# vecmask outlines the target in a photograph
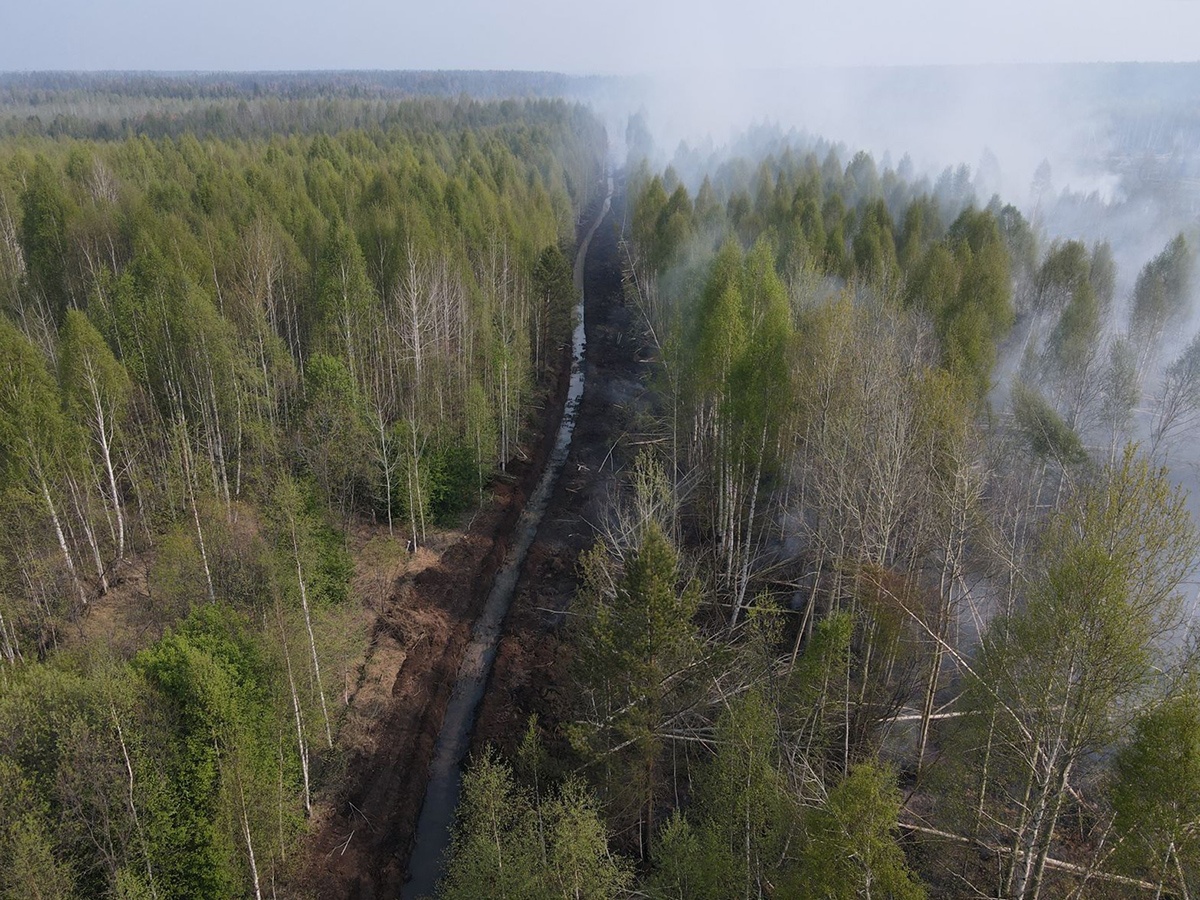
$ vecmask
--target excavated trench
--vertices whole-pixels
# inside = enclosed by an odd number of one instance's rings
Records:
[[[574,265],[574,281],[578,299],[572,349],[570,381],[555,444],[535,489],[526,504],[512,534],[509,552],[494,580],[463,657],[434,751],[409,866],[409,878],[400,895],[405,899],[432,896],[441,873],[461,786],[462,764],[469,745],[477,711],[487,685],[504,622],[526,560],[570,450],[585,386],[585,353],[586,347],[584,266],[591,241],[609,212],[614,182],[609,177],[607,195],[599,213],[579,248]]]
[[[508,612],[491,623],[500,643],[478,659],[494,655],[491,676],[479,676],[483,704],[464,720],[472,752],[490,743],[507,750],[533,711],[549,723],[562,717],[544,702],[557,696],[563,679],[551,663],[559,649],[557,628],[576,588],[575,560],[595,537],[589,524],[601,518],[623,463],[632,412],[641,404],[627,402],[631,392],[639,393],[646,362],[630,330],[631,312],[624,299],[615,216],[621,201],[608,194],[615,213],[603,217],[611,226],[590,228],[588,245],[576,260],[576,287],[582,279],[587,322],[564,349],[541,437],[510,463],[507,475],[491,484],[491,500],[477,510],[464,530],[437,536],[430,545],[403,560],[370,562],[357,575],[374,620],[357,682],[346,684],[338,753],[321,776],[330,789],[313,810],[313,828],[284,888],[301,896],[375,900],[399,897],[418,858],[441,862],[441,851],[415,851],[415,833],[443,728],[467,653],[480,629],[497,574],[518,555],[515,545],[523,533],[537,532],[523,566],[511,565],[517,593]],[[543,487],[544,520],[539,528],[522,518],[557,447],[559,478]],[[565,406],[577,417],[570,441],[558,426]],[[588,345],[584,364],[578,356],[585,338]],[[451,816],[454,802],[447,799],[442,806]],[[597,197],[591,222],[602,205]]]

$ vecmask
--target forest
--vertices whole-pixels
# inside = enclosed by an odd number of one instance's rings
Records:
[[[331,129],[294,117],[269,136],[131,134],[110,139],[28,134],[0,142],[0,860],[0,893],[7,897],[235,897],[284,891],[317,793],[337,783],[346,760],[337,735],[370,634],[352,585],[365,533],[386,553],[421,550],[428,533],[476,505],[519,451],[532,410],[556,371],[573,294],[568,260],[577,216],[598,176],[604,132],[587,110],[561,101],[413,100],[394,102],[371,127]],[[364,105],[334,98],[323,105],[352,122]]]
[[[1091,236],[1129,227],[1120,204],[1043,190],[1031,216],[1002,196],[979,197],[965,165],[932,176],[814,136],[766,131],[722,154],[677,153],[686,166],[658,166],[643,116],[631,116],[609,219],[628,331],[612,339],[632,359],[643,389],[607,458],[617,487],[569,568],[571,602],[536,634],[550,663],[521,673],[520,726],[474,743],[438,898],[1188,898],[1200,890],[1200,683],[1193,623],[1199,539],[1186,492],[1200,412],[1200,335],[1194,336],[1196,226],[1184,227],[1127,270],[1128,249]],[[596,210],[612,154],[604,123],[554,75],[510,73],[484,90],[478,72],[316,76],[3,76],[0,102],[0,897],[328,897],[314,871],[361,845],[316,843],[337,809],[373,827],[353,805],[355,769],[378,763],[352,746],[362,721],[405,701],[397,688],[375,708],[362,700],[380,643],[474,572],[456,556],[501,496],[519,497],[563,383],[576,293],[571,266],[580,227]],[[390,864],[406,863],[407,845],[387,848]],[[1068,232],[1082,206],[1088,230]]]
[[[819,140],[762,157],[726,159],[690,190],[671,167],[659,174],[631,159],[625,252],[627,291],[655,360],[652,395],[625,492],[580,564],[580,588],[561,638],[563,690],[504,751],[481,754],[470,771],[442,897],[476,897],[481,878],[494,879],[498,896],[801,897],[1191,897],[1200,879],[1194,824],[1200,713],[1192,624],[1197,537],[1181,483],[1200,406],[1191,310],[1195,233],[1178,235],[1123,282],[1109,244],[1046,237],[1009,203],[976,204],[968,177],[912,178]]]

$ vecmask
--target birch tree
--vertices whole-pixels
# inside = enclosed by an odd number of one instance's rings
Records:
[[[1047,527],[1038,573],[1022,606],[990,622],[968,680],[964,733],[979,739],[978,728],[992,727],[988,756],[968,755],[962,759],[971,773],[971,789],[980,791],[987,833],[1009,848],[1000,889],[1005,896],[1023,900],[1039,896],[1064,804],[1100,751],[1110,746],[1155,679],[1155,662],[1180,622],[1180,587],[1192,568],[1197,544],[1188,512],[1165,474],[1128,450],[1123,459],[1077,493]],[[986,757],[991,772],[977,767]]]
[[[58,549],[81,605],[89,603],[76,563],[73,549],[68,543],[64,511],[56,496],[63,465],[71,440],[69,426],[62,414],[59,392],[39,353],[18,330],[5,319],[0,319],[0,483],[7,492],[31,491],[38,498],[53,530]]]
[[[1200,706],[1193,691],[1188,690],[1146,710],[1136,721],[1130,740],[1121,749],[1115,760],[1115,781],[1112,798],[1115,815],[1114,826],[1121,843],[1116,855],[1133,872],[1158,884],[1158,894],[1177,892],[1180,897],[1195,896],[1200,887],[1200,836],[1195,827],[1200,818]]]
[[[84,424],[91,440],[89,446],[103,476],[102,483],[97,486],[115,523],[116,540],[115,552],[118,559],[124,559],[127,533],[126,514],[117,477],[127,469],[121,458],[121,445],[125,417],[131,397],[132,385],[123,367],[115,358],[99,333],[80,311],[72,309],[67,312],[60,334],[59,363],[61,384],[68,409]]]

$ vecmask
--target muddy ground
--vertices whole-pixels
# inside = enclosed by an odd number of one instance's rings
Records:
[[[527,495],[532,491],[557,431],[569,368],[568,346],[549,410],[527,452],[493,487],[493,498],[462,532],[446,534],[391,572],[360,571],[358,577],[376,588],[380,598],[371,629],[371,647],[350,702],[338,743],[348,749],[344,774],[329,779],[341,786],[315,808],[314,831],[296,887],[317,897],[377,898],[398,897],[428,776],[429,763],[470,630],[508,548],[508,540]],[[623,300],[616,228],[620,204],[593,239],[584,268],[587,332],[587,381],[571,452],[524,568],[480,713],[473,747],[489,741],[510,748],[534,711],[551,727],[562,711],[560,646],[556,636],[576,584],[576,558],[594,539],[593,524],[600,520],[633,449],[631,435],[644,389],[645,352],[635,338],[635,315]]]
[[[564,694],[566,656],[561,640],[578,578],[577,561],[580,553],[590,548],[623,483],[621,476],[637,453],[646,412],[650,351],[645,345],[639,312],[624,298],[618,232],[623,210],[618,193],[610,220],[597,232],[585,266],[587,341],[587,384],[571,451],[528,558],[508,618],[488,688],[480,709],[471,748],[477,752],[490,743],[511,754],[527,727],[530,714],[537,714],[545,740],[552,743],[561,738],[555,726],[569,713],[570,698]]]

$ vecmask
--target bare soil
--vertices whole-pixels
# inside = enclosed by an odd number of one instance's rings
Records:
[[[570,697],[566,695],[568,654],[563,639],[578,581],[578,558],[596,541],[598,530],[624,486],[621,476],[645,441],[642,431],[650,403],[648,380],[652,353],[646,342],[640,313],[625,299],[618,232],[622,214],[621,193],[617,194],[611,219],[597,231],[585,263],[587,350],[586,386],[571,451],[528,558],[506,624],[488,688],[479,712],[472,745],[474,753],[491,743],[510,755],[528,727],[529,716],[536,713],[544,740],[552,744],[561,739],[557,726],[570,716]]]
[[[338,741],[345,757],[345,773],[332,797],[325,797],[314,812],[314,832],[306,851],[307,865],[299,881],[302,887],[319,897],[375,898],[397,896],[404,879],[405,865],[426,782],[429,762],[463,651],[494,574],[507,551],[507,539],[545,455],[542,447],[528,459],[511,466],[508,477],[493,485],[491,501],[477,514],[465,531],[441,535],[442,552],[423,548],[413,555],[382,600],[372,625],[370,645]],[[380,579],[377,570],[358,577]]]

